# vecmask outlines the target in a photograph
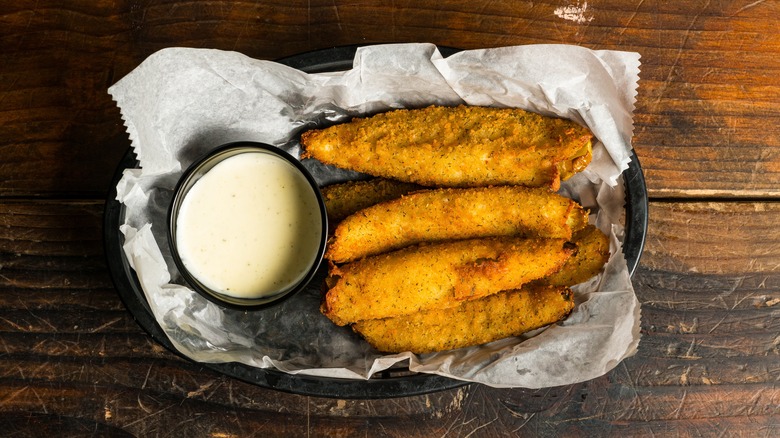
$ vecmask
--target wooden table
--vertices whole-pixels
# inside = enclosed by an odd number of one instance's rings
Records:
[[[0,426],[8,436],[134,435],[189,436],[589,436],[593,435],[780,436],[780,164],[780,2],[745,0],[674,2],[646,1],[495,2],[423,1],[377,2],[309,1],[224,2],[208,1],[37,1],[4,2],[0,8],[0,389]],[[288,394],[244,383],[179,358],[156,343],[137,325],[120,300],[108,273],[102,241],[102,215],[113,172],[128,146],[119,112],[105,90],[157,49],[173,46],[206,47],[239,51],[258,59],[274,59],[320,48],[377,42],[427,42],[466,49],[537,43],[560,43],[641,52],[642,64],[634,145],[645,171],[650,198],[650,222],[645,251],[633,283],[642,306],[642,338],[638,352],[607,375],[584,383],[541,390],[493,389],[476,384],[426,395],[374,400],[347,400]]]

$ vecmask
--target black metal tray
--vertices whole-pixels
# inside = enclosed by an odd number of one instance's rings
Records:
[[[253,384],[281,391],[305,395],[341,398],[386,398],[424,394],[464,386],[465,382],[431,374],[413,373],[403,369],[382,372],[367,380],[356,380],[294,375],[268,369],[262,369],[239,363],[202,363],[204,367]],[[129,146],[115,173],[105,206],[103,229],[105,251],[111,276],[122,301],[138,323],[156,341],[172,352],[190,360],[175,349],[153,316],[137,277],[128,262],[122,249],[124,239],[118,228],[124,222],[124,206],[116,200],[116,186],[125,169],[138,167],[138,161]],[[643,174],[637,157],[632,154],[632,160],[623,176],[626,184],[626,232],[624,250],[629,270],[633,275],[642,252],[647,228],[648,209],[646,188]],[[359,46],[349,46],[319,50],[278,60],[277,62],[311,73],[351,69],[354,56]],[[455,53],[456,49],[440,47],[440,51],[445,57]]]

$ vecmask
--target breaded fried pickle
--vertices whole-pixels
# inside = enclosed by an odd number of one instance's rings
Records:
[[[595,226],[589,225],[574,234],[572,241],[577,245],[577,253],[568,259],[558,272],[530,283],[519,290],[505,291],[478,299],[465,301],[452,308],[433,309],[397,317],[359,321],[351,327],[360,334],[376,349],[388,353],[411,351],[418,354],[472,346],[527,332],[561,320],[570,313],[574,306],[573,296],[568,287],[586,281],[598,273],[609,258],[609,238]]]
[[[419,354],[471,346],[489,342],[511,336],[517,336],[527,332],[559,321],[569,314],[574,306],[572,291],[565,287],[537,285],[515,290],[502,292],[479,299],[463,302],[452,308],[428,310],[404,316],[363,321],[354,324],[352,328],[366,339],[377,350],[389,353],[409,351]]]
[[[332,263],[342,263],[424,242],[431,242],[493,236],[514,236],[562,238],[570,239],[573,233],[587,225],[587,212],[576,202],[543,188],[534,189],[515,186],[458,189],[439,189],[417,192],[400,198],[374,205],[344,219],[334,232],[326,256]]]
[[[559,286],[572,286],[584,282],[599,273],[609,259],[610,254],[609,239],[603,232],[593,225],[588,225],[587,227],[575,233],[572,240],[577,246],[577,253],[568,260],[559,271],[540,281],[550,285]]]
[[[350,215],[364,208],[386,201],[398,198],[411,192],[423,189],[423,186],[382,178],[375,178],[370,180],[345,182],[324,187],[321,190],[325,203],[329,223],[337,224]]]
[[[568,120],[548,117],[518,109],[477,107],[472,106],[432,107],[410,110],[400,109],[366,118],[357,118],[348,123],[303,133],[301,140],[305,150],[304,157],[313,157],[325,163],[370,174],[428,186],[465,187],[492,185],[522,185],[534,187],[548,186],[557,191],[561,181],[587,166],[590,160],[592,134],[588,129]]]
[[[480,298],[504,290],[519,288],[524,284],[548,275],[558,270],[575,251],[575,246],[564,239],[483,238],[432,244],[406,248],[393,252],[370,257],[332,269],[328,283],[332,285],[325,297],[320,311],[339,326],[362,320],[399,316],[427,309],[452,307],[465,300]]]

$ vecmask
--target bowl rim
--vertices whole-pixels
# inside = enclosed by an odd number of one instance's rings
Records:
[[[260,142],[243,140],[230,142],[218,146],[194,161],[182,174],[177,181],[166,216],[166,234],[172,258],[177,269],[187,286],[209,301],[224,308],[248,311],[259,310],[277,305],[301,291],[312,281],[322,263],[327,245],[328,221],[324,198],[315,179],[299,160],[279,147]],[[221,161],[245,153],[263,153],[276,156],[294,167],[305,179],[315,194],[321,221],[320,240],[315,258],[305,275],[293,286],[276,294],[255,298],[232,297],[213,290],[204,285],[185,265],[179,253],[175,235],[177,214],[187,194],[182,191],[188,184],[190,190],[198,181],[190,183],[196,176],[200,179]],[[206,165],[211,166],[198,177],[198,172]]]

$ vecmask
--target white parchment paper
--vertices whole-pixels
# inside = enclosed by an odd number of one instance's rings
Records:
[[[404,363],[413,371],[438,374],[493,386],[538,388],[575,383],[601,376],[636,351],[639,339],[639,307],[622,253],[624,192],[621,175],[629,160],[633,127],[632,119],[639,72],[638,53],[593,50],[567,45],[535,45],[466,51],[444,58],[432,44],[372,45],[358,50],[351,70],[333,73],[307,74],[277,63],[252,59],[239,53],[213,50],[173,48],[157,52],[108,90],[120,108],[141,168],[126,170],[118,186],[118,199],[127,207],[122,231],[125,255],[136,273],[155,317],[176,348],[194,360],[204,362],[236,362],[293,373],[367,380],[373,373]],[[402,354],[380,355],[347,328],[337,327],[319,313],[321,274],[307,291],[265,311],[247,312],[220,309],[186,287],[175,268],[165,234],[166,213],[176,182],[185,168],[207,151],[230,141],[249,140],[274,144],[299,157],[298,135],[305,129],[391,108],[462,104],[508,106],[569,118],[588,126],[598,138],[590,167],[563,184],[562,192],[591,209],[591,221],[611,236],[611,257],[602,275],[575,287],[577,305],[568,320],[519,338],[509,338],[486,345],[425,355]],[[356,175],[306,160],[305,164],[322,184],[348,179]]]

